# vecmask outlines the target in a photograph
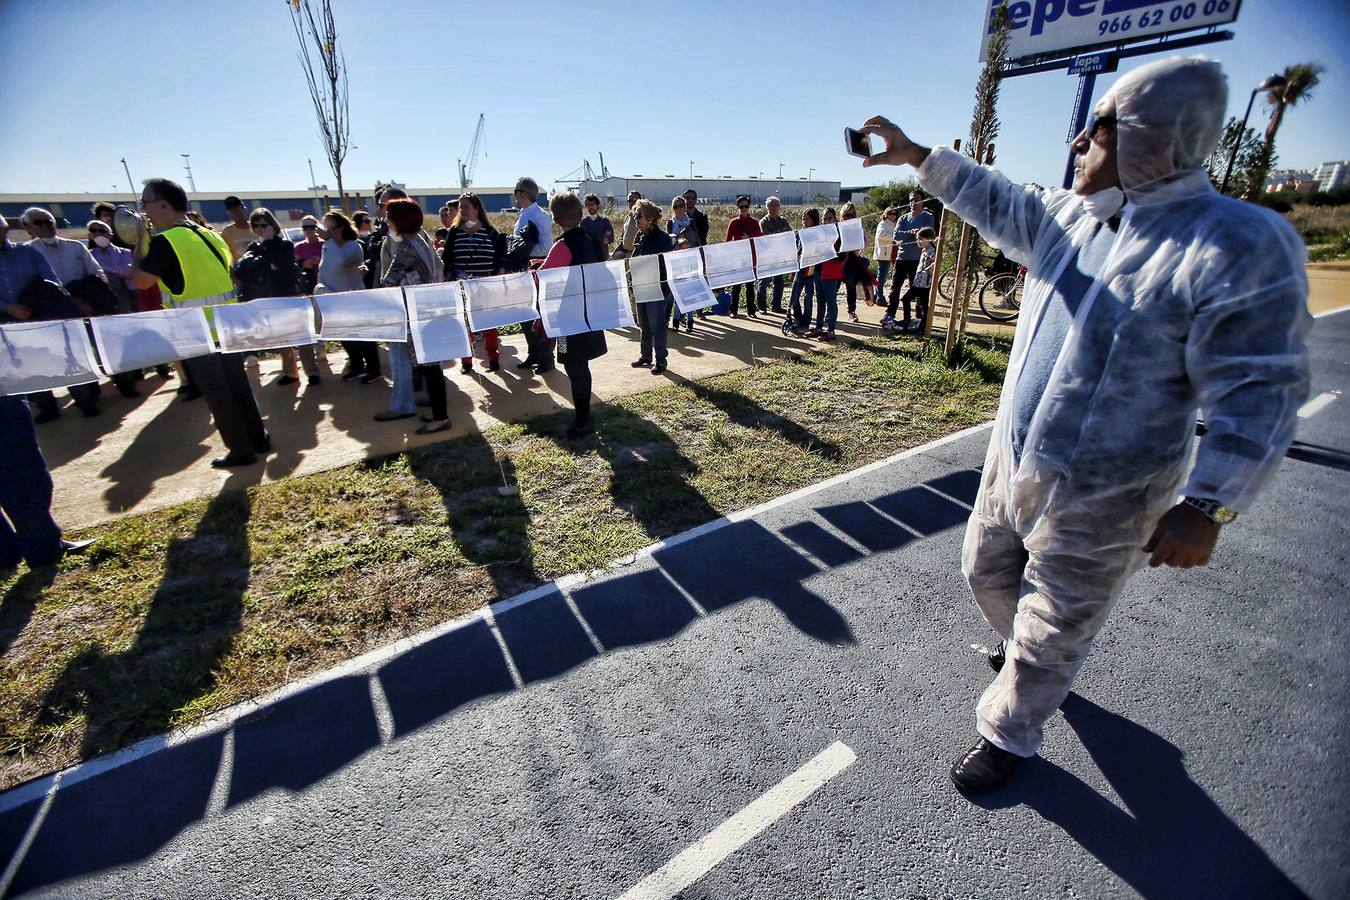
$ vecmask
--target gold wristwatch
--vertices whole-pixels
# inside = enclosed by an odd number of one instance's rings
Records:
[[[1205,498],[1199,498],[1187,496],[1183,498],[1183,503],[1198,510],[1216,524],[1225,525],[1234,521],[1238,515],[1236,511],[1223,505],[1217,500]]]

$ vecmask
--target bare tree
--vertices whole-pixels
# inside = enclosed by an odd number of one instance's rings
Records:
[[[349,148],[348,82],[344,56],[340,48],[330,0],[319,0],[319,10],[316,15],[314,0],[286,0],[299,46],[298,58],[304,71],[328,162],[337,182],[337,189],[343,209],[350,212],[349,202],[343,186],[342,166]]]

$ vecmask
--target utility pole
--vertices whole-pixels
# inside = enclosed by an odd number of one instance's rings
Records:
[[[692,182],[694,176],[693,173],[694,166],[694,162],[692,159],[689,163],[689,170],[690,174],[689,175],[691,182]]]
[[[184,153],[179,155],[185,160],[185,169],[188,179],[190,187],[193,193],[197,193],[197,190],[190,165],[190,154]]]
[[[780,162],[779,167],[778,180],[781,181],[783,176],[783,170],[785,163]]]
[[[320,211],[319,208],[319,199],[317,182],[313,170],[312,163],[312,159],[307,158],[311,184],[311,190],[314,196],[316,212]]]
[[[131,177],[126,159],[124,157],[120,160],[124,167],[124,170],[128,179],[129,189],[130,192],[134,197],[137,193],[134,188],[134,181]]]

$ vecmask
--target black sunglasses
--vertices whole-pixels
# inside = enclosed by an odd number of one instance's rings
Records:
[[[1085,129],[1085,133],[1089,139],[1094,138],[1102,128],[1116,128],[1118,120],[1113,114],[1099,117],[1095,116],[1090,119]]]
[[[313,230],[317,230],[317,225],[303,225],[302,230],[308,231]]]

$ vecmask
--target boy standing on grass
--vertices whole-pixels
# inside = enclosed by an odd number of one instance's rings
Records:
[[[891,294],[886,315],[880,324],[883,330],[896,334],[912,331],[921,332],[927,316],[933,274],[936,261],[936,233],[933,228],[925,227],[918,230],[915,235],[920,251],[917,268],[912,277],[910,287],[901,298]],[[897,324],[894,319],[898,304],[903,304],[904,320]],[[917,319],[910,320],[911,300],[917,301],[916,306]]]

